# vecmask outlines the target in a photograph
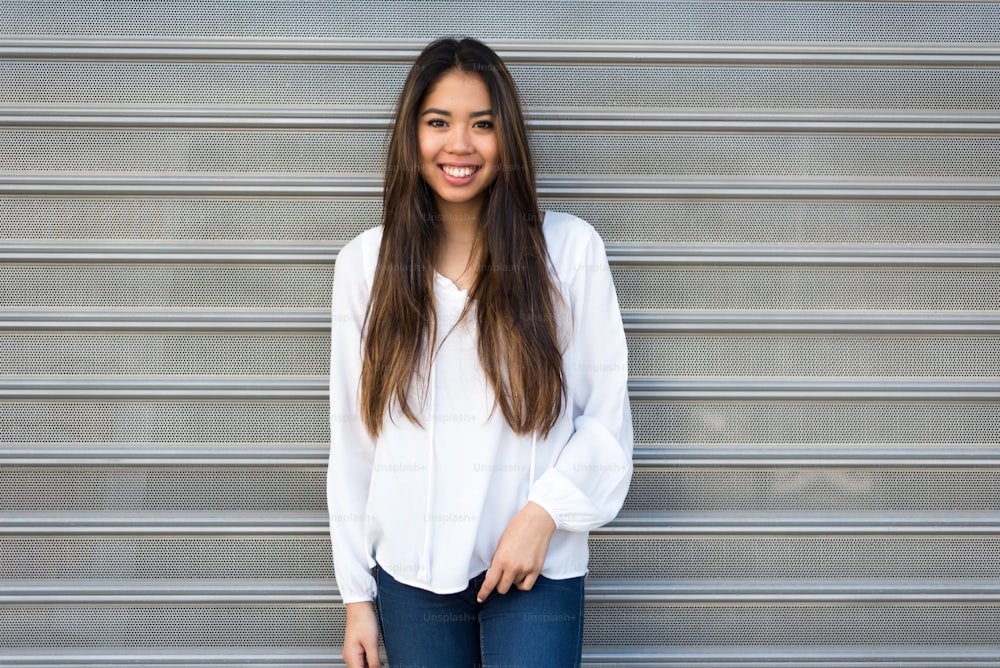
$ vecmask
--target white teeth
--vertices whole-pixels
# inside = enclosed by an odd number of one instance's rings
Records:
[[[472,167],[454,167],[445,165],[441,167],[445,173],[456,178],[462,178],[470,175],[476,170]]]

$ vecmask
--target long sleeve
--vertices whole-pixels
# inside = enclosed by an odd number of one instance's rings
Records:
[[[573,410],[574,433],[558,453],[553,464],[541,474],[531,487],[528,498],[547,510],[561,530],[585,532],[609,522],[620,510],[631,480],[633,435],[627,383],[628,377],[627,346],[618,303],[603,242],[592,228],[585,249],[572,264],[567,290],[572,316],[572,340],[564,360],[570,404],[566,410]]]
[[[327,496],[336,580],[344,603],[373,600],[377,588],[371,570],[374,563],[367,550],[365,534],[368,496],[374,457],[374,444],[360,419],[359,404],[359,390],[362,357],[361,334],[369,294],[362,239],[357,239],[344,247],[337,259],[332,294],[330,400],[330,430],[331,444],[327,480]]]

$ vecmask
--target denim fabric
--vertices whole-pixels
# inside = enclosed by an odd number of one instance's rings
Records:
[[[494,592],[480,605],[475,597],[482,584],[484,573],[472,579],[464,591],[453,594],[437,594],[398,582],[382,569],[376,567],[378,593],[376,601],[390,668],[577,668],[581,663],[583,623],[584,577],[556,580],[540,577],[529,592],[513,588],[504,596]]]

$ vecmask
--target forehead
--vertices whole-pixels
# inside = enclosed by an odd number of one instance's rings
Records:
[[[456,70],[450,70],[441,76],[428,90],[421,105],[421,109],[432,107],[442,108],[447,107],[461,108],[474,107],[478,110],[490,108],[490,95],[485,83],[478,74]]]

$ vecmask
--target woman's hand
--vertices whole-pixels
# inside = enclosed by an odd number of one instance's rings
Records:
[[[346,604],[346,621],[344,642],[342,655],[348,668],[381,668],[381,664],[378,651],[379,628],[373,604],[369,602],[358,602]]]
[[[512,585],[524,591],[531,590],[543,566],[551,538],[556,529],[556,524],[550,515],[540,505],[530,501],[511,520],[502,534],[481,588],[477,595],[477,600],[482,603],[494,589],[501,594],[506,594]]]

